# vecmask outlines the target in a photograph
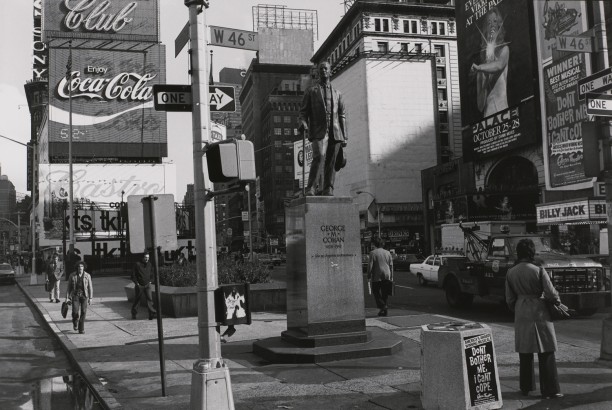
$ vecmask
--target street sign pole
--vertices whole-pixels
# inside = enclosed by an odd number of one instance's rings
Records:
[[[216,330],[214,290],[218,287],[214,211],[214,201],[206,202],[206,190],[213,188],[209,178],[203,144],[210,141],[209,130],[208,81],[206,60],[207,56],[206,43],[206,25],[205,21],[207,2],[202,0],[183,0],[189,11],[189,28],[192,51],[191,55],[193,108],[192,113],[193,141],[194,193],[196,243],[196,263],[198,298],[198,358],[193,365],[191,385],[190,408],[194,410],[205,409],[234,410],[234,405],[228,366],[221,357],[220,336]]]
[[[151,247],[150,252],[152,252],[153,260],[153,267],[155,279],[156,292],[157,312],[158,345],[160,364],[162,396],[166,398],[165,367],[164,342],[163,332],[162,313],[159,268],[159,264],[156,227],[155,214],[155,202],[158,198],[153,195],[150,195],[142,200],[148,202],[150,217],[150,235]]]

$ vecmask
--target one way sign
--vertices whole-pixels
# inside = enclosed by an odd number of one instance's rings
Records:
[[[191,85],[163,85],[159,84],[153,86],[153,90],[155,97],[154,102],[155,110],[160,111],[181,111],[188,112],[192,111]],[[209,85],[209,106],[211,112],[236,112],[235,89],[233,86],[221,86]]]
[[[218,86],[211,85],[209,88],[209,104],[211,112],[236,112],[235,94],[235,88],[231,86]]]

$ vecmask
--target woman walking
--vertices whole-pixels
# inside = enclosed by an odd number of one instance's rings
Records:
[[[518,261],[508,272],[506,279],[506,301],[509,307],[515,314],[515,350],[519,353],[520,365],[520,389],[523,395],[527,396],[529,392],[535,390],[535,376],[533,358],[534,352],[538,355],[540,390],[543,397],[547,399],[564,397],[560,392],[555,356],[557,345],[555,330],[544,299],[560,304],[560,299],[558,293],[554,288],[546,271],[534,264],[535,252],[535,245],[531,239],[521,239],[517,245],[516,250]]]
[[[59,260],[59,254],[54,254],[50,262],[47,266],[46,270],[47,276],[47,281],[49,285],[49,298],[51,302],[60,303],[60,287],[61,279],[64,274],[64,269],[62,264]]]
[[[76,271],[71,274],[68,281],[67,300],[72,303],[72,313],[73,327],[75,331],[78,330],[80,334],[85,334],[84,326],[88,305],[90,305],[93,297],[93,289],[92,280],[90,274],[85,272],[86,266],[85,262],[79,261],[76,265]]]

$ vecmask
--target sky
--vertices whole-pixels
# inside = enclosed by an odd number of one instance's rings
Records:
[[[32,78],[32,58],[33,0],[2,1],[0,3],[0,118],[0,135],[25,143],[30,140],[30,117],[23,85]],[[252,7],[259,4],[285,5],[290,8],[316,10],[318,15],[318,26],[319,36],[314,46],[315,52],[339,21],[344,13],[344,4],[342,0],[311,0],[307,2],[295,0],[276,0],[272,1],[250,0],[210,0],[210,7],[206,12],[206,24],[242,30],[253,30]],[[160,31],[162,44],[166,44],[167,84],[189,84],[187,53],[185,49],[175,59],[174,54],[174,40],[188,20],[188,9],[182,0],[160,0]],[[168,159],[176,164],[177,184],[177,195],[174,201],[181,202],[186,189],[186,185],[193,182],[191,113],[168,113]],[[0,171],[13,183],[18,194],[30,194],[26,189],[26,146],[0,138]],[[218,81],[218,72],[224,67],[247,69],[256,52],[220,47],[211,47],[214,53],[213,80]]]

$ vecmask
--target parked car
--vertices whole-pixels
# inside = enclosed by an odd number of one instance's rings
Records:
[[[422,263],[424,259],[422,255],[418,254],[399,254],[393,261],[394,266],[394,270],[402,270],[409,271],[411,264],[417,264]]]
[[[15,283],[15,272],[11,265],[8,263],[0,263],[0,283],[6,283],[11,284]]]
[[[257,258],[261,263],[268,264],[275,266],[279,266],[281,263],[281,257],[277,254],[259,254],[258,253]]]
[[[468,258],[462,255],[452,254],[436,254],[428,256],[422,263],[410,264],[410,272],[416,276],[420,285],[424,286],[430,283],[438,284],[438,271],[441,266],[452,264],[469,262]]]

